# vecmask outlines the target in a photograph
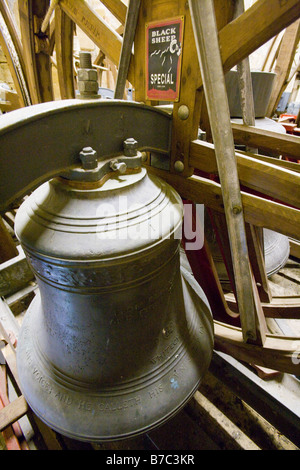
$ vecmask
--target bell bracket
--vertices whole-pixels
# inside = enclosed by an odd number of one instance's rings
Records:
[[[97,171],[103,174],[108,171],[124,171],[124,162],[128,168],[135,168],[142,163],[141,151],[149,151],[168,156],[170,151],[172,117],[164,111],[135,102],[119,100],[87,100],[75,99],[43,103],[19,109],[1,116],[0,123],[0,212],[6,211],[19,199],[44,182],[56,176],[62,176],[79,180],[95,181]],[[89,147],[97,155],[92,165],[83,161],[81,151]],[[129,147],[124,143],[131,139]]]

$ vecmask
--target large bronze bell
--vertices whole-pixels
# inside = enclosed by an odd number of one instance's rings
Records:
[[[15,230],[37,279],[39,292],[27,311],[22,326],[17,349],[18,372],[22,391],[32,410],[53,429],[66,436],[84,441],[98,441],[128,438],[144,432],[163,423],[181,409],[197,388],[211,360],[213,345],[213,325],[211,312],[205,294],[180,265],[180,232],[183,214],[182,203],[177,193],[163,181],[148,174],[144,168],[123,172],[122,166],[115,166],[115,172],[101,185],[57,177],[43,184],[28,197],[18,211],[15,223]]]

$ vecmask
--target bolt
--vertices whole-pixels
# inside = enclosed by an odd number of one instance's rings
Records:
[[[87,170],[97,168],[98,163],[97,160],[97,152],[93,149],[90,147],[84,147],[79,154],[81,162],[82,162],[83,168]]]
[[[79,98],[99,98],[100,96],[98,93],[99,86],[98,83],[98,76],[97,71],[93,68],[92,64],[91,53],[87,52],[80,51],[79,56],[80,61],[80,65],[78,71],[78,84]]]
[[[122,162],[118,162],[118,160],[114,160],[110,162],[110,168],[114,171],[119,171],[119,173],[124,174],[126,171],[127,167],[126,163]]]
[[[92,69],[91,53],[82,51],[79,52],[80,68]]]
[[[181,105],[178,110],[178,117],[182,120],[186,120],[189,116],[189,110],[188,106],[184,105]]]
[[[180,173],[183,172],[184,168],[184,165],[182,161],[178,160],[174,163],[174,167],[175,171]]]
[[[242,207],[240,206],[234,206],[232,210],[234,214],[238,214],[242,212]]]
[[[138,142],[133,138],[127,138],[123,143],[124,156],[136,156],[137,154]]]
[[[246,334],[246,338],[249,340],[254,340],[256,339],[256,335],[255,332],[249,331],[247,331]]]

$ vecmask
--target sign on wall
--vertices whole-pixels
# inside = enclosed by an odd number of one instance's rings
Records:
[[[154,22],[146,24],[146,91],[147,99],[151,100],[170,101],[179,101],[180,81],[182,47],[184,20],[182,16],[162,21]]]

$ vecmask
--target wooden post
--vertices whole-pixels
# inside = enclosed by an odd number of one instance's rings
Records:
[[[264,261],[264,249],[263,228],[257,226],[256,228],[249,226],[248,235],[248,250],[252,247],[258,248],[252,250],[252,256],[253,262],[251,262],[252,269],[254,270],[254,276],[261,286],[260,290],[263,301],[270,301],[272,297],[268,284]],[[252,82],[249,57],[247,57],[237,64],[237,68],[239,89],[241,106],[243,119],[243,123],[247,126],[255,126],[255,110],[254,106]],[[235,15],[236,17],[243,13],[244,13],[244,0],[236,0],[236,6]],[[258,153],[257,148],[246,147],[246,151],[254,153]],[[246,234],[248,228],[246,226]]]
[[[117,78],[116,87],[114,95],[114,99],[123,99],[126,82],[128,74],[131,57],[132,49],[136,28],[139,12],[140,4],[140,0],[130,0],[127,11],[125,29],[123,37],[123,41],[122,46]]]
[[[197,50],[212,132],[216,153],[219,174],[230,241],[240,315],[244,342],[257,340],[255,311],[252,284],[252,276],[249,262],[242,203],[236,161],[233,137],[231,128],[229,108],[224,77],[214,13],[213,2],[209,0],[193,1],[189,0],[190,11],[192,19]]]

